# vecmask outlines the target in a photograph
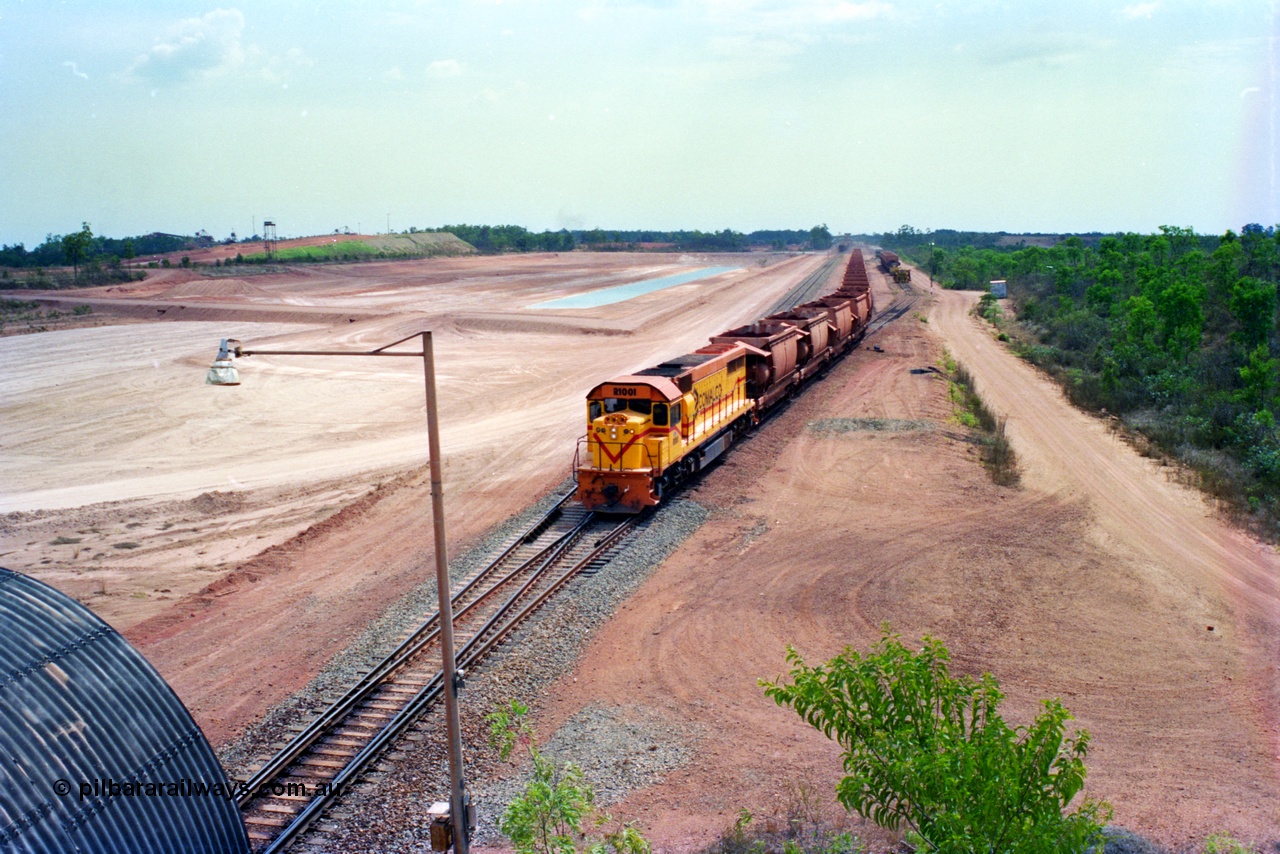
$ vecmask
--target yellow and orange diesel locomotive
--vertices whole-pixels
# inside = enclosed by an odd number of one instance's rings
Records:
[[[663,364],[599,384],[587,395],[589,433],[580,441],[577,464],[579,498],[588,509],[634,513],[660,502],[662,494],[717,458],[750,424],[755,402],[747,395],[747,354],[758,351],[746,344],[712,344]]]
[[[587,509],[616,513],[635,513],[661,502],[663,495],[717,459],[730,445],[768,412],[820,374],[856,344],[865,332],[874,308],[861,251],[853,250],[841,287],[834,294],[714,336],[708,346],[650,368],[596,385],[587,396],[587,434],[579,441],[575,462],[578,498]]]

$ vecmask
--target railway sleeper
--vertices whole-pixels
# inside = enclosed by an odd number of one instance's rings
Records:
[[[293,802],[283,803],[266,802],[268,803],[257,804],[254,808],[263,812],[283,814],[288,817],[296,816],[301,810]],[[298,798],[298,800],[305,801],[310,799]]]
[[[330,756],[348,759],[352,758],[358,751],[358,750],[340,746],[319,745],[312,748],[312,754],[319,756]]]
[[[404,707],[404,703],[393,700],[371,700],[362,705],[362,711],[369,710],[373,710],[397,712]]]
[[[367,739],[371,732],[375,733],[383,728],[381,724],[358,721],[348,719],[338,729],[334,731],[335,735],[354,738]]]
[[[319,756],[308,756],[298,760],[298,764],[308,769],[313,771],[318,768],[341,770],[347,767],[350,762],[343,760],[338,760],[326,759]]]
[[[290,819],[249,814],[244,817],[244,822],[248,825],[253,825],[262,827],[283,828],[290,823]]]

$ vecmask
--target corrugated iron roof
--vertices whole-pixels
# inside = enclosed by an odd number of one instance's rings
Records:
[[[115,630],[75,600],[30,577],[0,567],[0,852],[122,852],[248,852],[248,840],[225,773],[189,712],[156,670]]]

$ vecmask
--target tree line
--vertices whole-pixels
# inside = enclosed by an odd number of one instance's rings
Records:
[[[93,234],[88,223],[83,223],[81,230],[64,235],[49,234],[41,244],[29,250],[21,243],[0,246],[0,266],[18,268],[52,267],[64,264],[77,265],[82,261],[115,259],[125,261],[141,255],[163,254],[177,251],[185,247],[192,238],[176,235],[156,233],[117,239]]]
[[[1280,535],[1280,335],[1277,325],[1277,288],[1280,283],[1280,230],[1251,224],[1219,236],[1198,235],[1190,228],[1163,226],[1154,234],[1111,234],[1092,241],[1073,235],[1050,247],[996,248],[942,245],[933,232],[900,232],[885,242],[945,286],[985,289],[991,279],[1005,279],[1017,322],[1006,326],[1021,354],[1057,377],[1076,404],[1120,416],[1126,424],[1198,471],[1206,488],[1244,510],[1273,535]]]
[[[602,229],[531,232],[521,226],[511,225],[492,226],[460,224],[422,230],[451,233],[483,252],[573,251],[576,247],[594,251],[630,251],[649,248],[694,251],[735,252],[764,247],[779,250],[795,247],[824,250],[832,246],[833,238],[826,224],[803,230],[760,230],[745,234],[728,228],[707,233],[699,230],[608,230]],[[421,229],[410,228],[411,234]]]

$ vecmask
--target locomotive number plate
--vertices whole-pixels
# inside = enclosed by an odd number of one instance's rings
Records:
[[[634,388],[612,387],[612,395],[615,397],[634,397],[638,396],[638,389]]]

